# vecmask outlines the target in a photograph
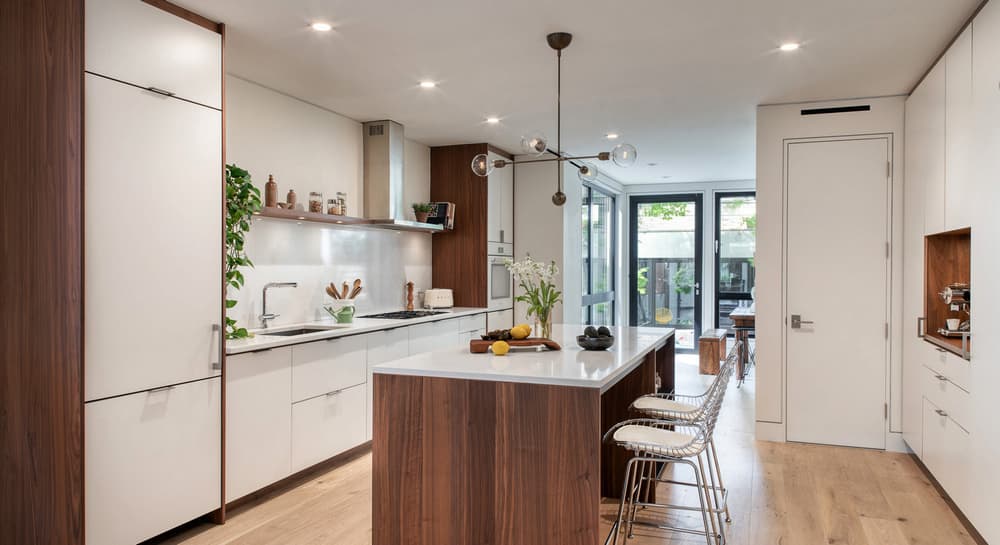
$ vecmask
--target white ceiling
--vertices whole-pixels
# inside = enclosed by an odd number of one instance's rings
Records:
[[[572,154],[587,154],[611,148],[602,135],[613,130],[638,148],[639,164],[629,169],[598,165],[624,183],[679,182],[755,178],[755,108],[758,104],[906,94],[978,5],[979,0],[510,0],[504,2],[477,0],[181,0],[186,7],[227,24],[227,71],[362,121],[390,118],[406,125],[407,137],[431,145],[486,141],[517,152],[521,134],[538,128],[555,141],[555,54],[544,42],[547,32],[570,31],[575,38],[563,57],[563,148]],[[334,24],[333,32],[317,33],[307,26],[318,19]],[[784,41],[802,41],[801,50],[784,54],[775,48]],[[438,89],[425,90],[416,85],[423,79],[438,81]],[[493,114],[503,119],[499,125],[487,125],[483,120]]]

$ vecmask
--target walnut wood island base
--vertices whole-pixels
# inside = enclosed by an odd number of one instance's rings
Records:
[[[502,357],[456,349],[414,356],[375,367],[374,384],[373,491],[373,545],[489,544],[493,545],[598,544],[604,539],[599,534],[600,497],[617,497],[621,490],[626,454],[601,445],[601,436],[611,425],[629,416],[627,407],[637,396],[654,391],[658,373],[662,392],[674,389],[674,330],[650,328],[615,328],[616,344],[610,352],[583,352],[572,339],[584,326],[556,326],[552,337],[566,348],[558,352],[518,352]]]

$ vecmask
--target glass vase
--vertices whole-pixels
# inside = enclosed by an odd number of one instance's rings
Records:
[[[536,316],[540,330],[540,337],[544,339],[551,339],[552,330],[551,309],[546,309],[538,312]]]

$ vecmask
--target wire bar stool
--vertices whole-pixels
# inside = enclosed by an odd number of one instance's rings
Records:
[[[617,544],[619,536],[624,529],[628,537],[632,537],[634,525],[648,526],[677,532],[704,536],[708,545],[723,545],[726,541],[723,513],[728,521],[727,490],[722,486],[717,457],[713,456],[712,437],[728,384],[734,370],[739,348],[735,346],[709,390],[698,396],[674,396],[670,398],[653,395],[640,397],[632,407],[647,413],[650,404],[658,404],[657,417],[626,420],[615,425],[604,435],[604,440],[617,444],[634,454],[627,464],[618,515],[604,544]],[[639,508],[656,508],[668,510],[696,511],[701,513],[704,530],[700,530],[636,519],[636,513]],[[659,482],[697,488],[698,506],[650,502],[649,490]],[[663,478],[663,469],[670,463],[689,466],[695,475],[695,483]]]

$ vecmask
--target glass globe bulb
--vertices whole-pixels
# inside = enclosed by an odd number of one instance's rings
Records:
[[[637,151],[635,147],[629,144],[622,143],[615,146],[612,150],[612,161],[617,165],[621,167],[627,167],[631,166],[636,162],[637,156]]]
[[[487,154],[478,154],[472,159],[471,167],[474,174],[481,177],[485,177],[492,173],[494,169],[494,165],[492,161],[490,161]]]
[[[522,137],[521,146],[524,153],[535,156],[538,156],[545,152],[547,148],[547,139],[544,134],[539,131],[534,131]]]
[[[578,178],[583,182],[593,182],[597,180],[598,176],[598,170],[593,164],[587,163],[583,163],[578,170]]]

